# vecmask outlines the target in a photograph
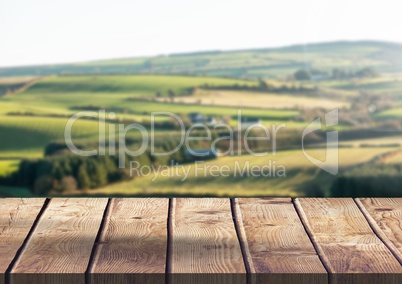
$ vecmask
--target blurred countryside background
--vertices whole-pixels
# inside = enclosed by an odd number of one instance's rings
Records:
[[[7,1],[1,4],[0,27],[5,30],[0,49],[0,196],[316,196],[401,196],[402,164],[402,40],[397,30],[400,21],[390,1],[368,3],[361,1],[307,1],[302,5],[295,1],[268,4],[262,1],[223,1],[215,6],[209,0],[190,5],[182,1],[141,3],[137,1],[95,2],[80,4],[77,0],[60,4],[42,0],[35,5]],[[244,154],[219,156],[213,152],[202,160],[205,166],[227,166],[235,172],[235,163],[262,166],[274,161],[286,168],[286,177],[196,176],[193,165],[201,160],[189,154],[186,148],[166,157],[155,157],[148,151],[140,156],[128,158],[126,162],[135,161],[142,165],[156,166],[178,164],[182,167],[171,167],[172,172],[189,168],[189,178],[131,175],[128,169],[119,169],[116,156],[81,157],[71,153],[64,140],[64,131],[68,119],[77,112],[103,110],[116,113],[116,118],[106,118],[105,127],[108,136],[110,125],[138,123],[150,130],[150,112],[161,111],[178,114],[188,128],[197,123],[203,123],[212,129],[216,123],[224,122],[236,129],[234,136],[245,134],[236,117],[239,109],[243,112],[241,124],[268,126],[285,124],[286,128],[278,132],[276,156],[249,156],[242,141],[235,145]],[[337,108],[339,112],[339,125],[324,127],[308,135],[304,141],[309,155],[322,160],[326,154],[327,131],[339,131],[339,174],[332,175],[314,165],[303,155],[301,142],[303,130],[318,117],[325,122],[325,113]],[[99,122],[92,118],[82,118],[74,124],[72,134],[74,143],[83,149],[92,149],[99,144]],[[155,123],[156,147],[162,151],[174,149],[178,143],[179,124],[169,117],[158,117]],[[273,152],[272,141],[261,140],[250,142],[250,148],[256,152]],[[142,140],[138,133],[130,132],[124,139],[131,149],[137,149]],[[193,141],[192,147],[201,151],[212,148],[207,141]],[[212,130],[214,138],[227,137],[227,129]],[[223,153],[230,145],[222,138],[216,150]],[[252,134],[260,138],[263,134],[256,127]],[[195,135],[204,136],[199,130]]]

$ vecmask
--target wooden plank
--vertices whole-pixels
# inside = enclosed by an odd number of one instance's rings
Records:
[[[242,243],[247,255],[250,271],[254,275],[255,283],[327,283],[328,278],[327,273],[316,252],[301,222],[290,198],[273,199],[261,198],[243,198],[235,200],[236,221],[238,225]]]
[[[371,229],[364,216],[352,199],[335,199],[313,198],[311,199],[297,199],[295,202],[296,206],[308,232],[310,235],[328,271],[331,273],[330,278],[331,283],[401,283],[402,279],[401,277],[402,270],[400,264],[384,244],[375,234]]]
[[[132,199],[112,199],[106,218],[106,222],[100,237],[95,254],[94,260],[89,270],[91,283],[147,283],[152,284],[165,283],[167,240],[167,225],[169,205],[169,200],[160,198],[134,198]]]
[[[383,241],[402,265],[402,198],[361,198],[356,200],[356,202],[377,235]]]
[[[232,217],[230,200],[226,199],[204,198],[200,199],[192,198],[181,198],[172,200],[170,219],[170,227],[169,262],[168,266],[169,278],[170,283],[246,283],[246,271],[239,242]]]
[[[22,252],[11,271],[10,278],[11,283],[85,283],[85,272],[88,266],[93,246],[100,226],[103,218],[103,214],[109,199],[89,198],[72,198],[70,199],[52,199],[48,205]]]
[[[41,198],[25,199],[19,198],[1,198],[0,201],[0,284],[5,283],[5,275],[6,271],[15,257],[17,252],[21,247],[43,206],[46,199]]]

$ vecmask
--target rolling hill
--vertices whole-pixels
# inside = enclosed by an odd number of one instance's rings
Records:
[[[6,68],[0,68],[0,76],[38,76],[73,74],[171,74],[204,75],[218,77],[256,78],[272,78],[285,77],[291,74],[296,70],[301,68],[314,69],[328,72],[335,68],[350,70],[366,67],[373,67],[384,73],[395,73],[402,72],[402,44],[374,41],[363,41],[353,42],[341,41],[337,42],[297,45],[280,48],[273,48],[230,51],[215,51],[179,54],[163,55],[152,57],[131,58],[108,60],[70,64]]]
[[[212,176],[198,177],[193,175],[184,183],[174,178],[163,178],[155,182],[149,177],[139,177],[127,182],[113,184],[88,192],[73,192],[77,195],[191,194],[224,195],[269,195],[284,196],[314,193],[317,184],[326,195],[333,181],[332,177],[314,167],[302,154],[299,148],[299,134],[311,122],[333,108],[340,108],[340,123],[333,129],[350,134],[356,131],[356,137],[340,144],[340,170],[345,170],[373,160],[376,156],[401,150],[400,138],[390,137],[387,133],[402,129],[402,101],[402,45],[383,42],[366,41],[362,42],[337,42],[266,49],[233,51],[216,51],[138,58],[132,58],[59,65],[10,68],[0,68],[0,176],[14,171],[22,158],[39,159],[43,157],[45,147],[49,142],[63,140],[65,127],[68,117],[79,111],[95,111],[102,109],[115,112],[118,116],[111,122],[126,124],[138,122],[150,127],[150,112],[171,112],[189,120],[189,113],[195,112],[227,122],[232,126],[237,126],[237,110],[241,109],[244,118],[258,121],[267,126],[285,123],[288,130],[287,137],[294,147],[282,148],[274,160],[287,167],[287,179],[280,179],[224,177],[216,178]],[[95,120],[82,119],[73,127],[73,141],[84,141],[97,142],[99,125]],[[206,166],[229,165],[232,170],[236,163],[244,164],[250,160],[252,165],[264,166],[269,160],[256,157],[241,156],[237,157],[220,157],[216,160],[206,162]],[[330,76],[310,81],[299,81],[288,77],[299,69],[305,69],[312,74],[330,74],[334,68],[339,68],[347,75],[343,77]],[[159,117],[158,139],[162,141],[177,135],[176,128],[169,128],[169,117]],[[17,191],[6,186],[0,187],[0,195],[14,196],[33,194],[22,187]],[[366,67],[372,67],[377,76],[360,77],[352,75]],[[385,130],[376,136],[359,137],[366,127]],[[325,145],[315,144],[309,149],[320,157],[325,151]],[[401,157],[392,156],[396,163]],[[321,141],[319,135],[312,141]]]

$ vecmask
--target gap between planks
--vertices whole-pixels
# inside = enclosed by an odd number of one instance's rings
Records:
[[[37,224],[33,229],[11,270],[8,274],[10,281],[17,283],[26,283],[29,281],[35,283],[40,283],[43,281],[69,281],[73,279],[79,283],[85,283],[85,272],[90,262],[91,252],[93,251],[97,234],[103,221],[103,215],[105,211],[108,199],[101,199],[58,198],[50,200],[42,214],[38,218]]]
[[[85,281],[86,283],[90,283],[89,274],[90,270],[91,270],[94,263],[94,259],[98,248],[98,244],[106,226],[109,218],[108,217],[112,199],[110,198],[109,198],[105,208],[99,230],[92,249],[87,268],[85,272]]]
[[[242,251],[244,262],[246,269],[247,274],[253,274],[256,272],[252,259],[248,245],[248,240],[247,242],[246,234],[243,222],[242,214],[241,212],[239,203],[237,198],[233,199],[231,199],[231,208],[233,220],[239,243],[240,243],[240,247]],[[250,282],[249,280],[248,283]]]
[[[365,206],[359,198],[355,198],[354,200],[356,204],[366,219],[372,230],[377,236],[385,245],[399,262],[402,266],[402,254],[398,249],[391,241],[381,228],[373,217],[368,211]]]
[[[234,228],[235,226],[236,236],[239,242],[243,259],[247,274],[255,274],[256,272],[252,260],[249,248],[247,243],[247,239],[242,237],[245,233],[245,227],[244,229],[242,214],[238,203],[234,200],[230,200],[230,207]],[[166,274],[171,273],[171,260],[169,260],[172,255],[172,235],[173,231],[172,224],[175,220],[174,208],[176,203],[177,198],[171,198],[169,201],[169,206],[167,220],[167,237],[168,235],[166,251]],[[100,238],[105,234],[105,229],[110,219],[109,217],[111,204],[112,199],[109,198],[103,214],[102,219],[91,253],[86,271],[85,272],[87,278],[94,263],[94,259],[98,246]],[[47,207],[51,199],[47,199],[45,203],[37,217],[35,222],[25,240],[23,244],[9,268],[7,275],[9,274],[19,257],[21,252],[26,245]]]
[[[6,275],[8,275],[11,271],[13,267],[18,260],[18,257],[19,259],[21,253],[24,249],[25,248],[28,241],[36,228],[50,201],[50,199],[46,198],[48,199],[45,199],[44,203],[35,220],[26,237],[23,242],[21,246],[16,253],[15,257],[14,258],[6,271]],[[7,280],[6,283],[8,282]]]
[[[307,217],[299,202],[297,198],[293,199],[292,198],[292,202],[296,212],[303,226],[305,231],[311,242],[320,260],[327,272],[329,274],[332,270],[333,269],[329,263],[329,261],[314,237],[314,236],[315,235],[311,234],[311,231],[307,222]]]
[[[43,203],[42,207],[36,217],[34,222],[33,223],[20,248],[17,250],[15,255],[13,259],[10,263],[4,275],[4,283],[10,283],[10,275],[11,271],[15,265],[21,255],[22,252],[25,248],[29,239],[30,239],[37,226],[47,207],[51,199],[47,198],[46,198]]]
[[[238,237],[247,274],[251,273],[255,273],[248,247],[247,240],[241,240],[243,234],[245,234],[241,212],[234,200],[231,200],[231,210],[237,237]],[[354,199],[354,201],[375,234],[390,251],[397,260],[402,264],[402,258],[398,250],[389,240],[385,233],[384,233],[359,199]],[[330,264],[330,263],[318,244],[313,234],[309,234],[309,226],[306,222],[307,218],[304,211],[301,207],[298,199],[293,199],[292,201],[299,218],[311,241],[317,254],[327,271],[334,271]],[[10,264],[5,275],[7,280],[10,272],[21,255],[21,253],[26,246],[29,239],[37,226],[47,207],[51,199],[46,199],[43,205],[22,245],[16,254],[13,260]],[[174,198],[169,200],[169,206],[167,220],[168,240],[167,238],[166,257],[166,272],[170,271],[171,263],[168,261],[171,255],[171,245],[172,239],[171,237],[172,229],[171,225],[174,220],[173,207],[177,199]],[[87,276],[93,263],[93,258],[98,246],[99,239],[108,221],[107,217],[112,199],[109,198],[103,214],[102,220],[91,254],[87,269],[85,273]]]
[[[259,283],[328,283],[328,273],[312,244],[298,215],[290,198],[240,198],[234,200],[234,207],[235,221],[238,227],[240,243],[243,245],[245,260],[250,270],[250,279]]]
[[[352,198],[325,198],[321,200],[314,198],[304,198],[295,200],[296,207],[317,250],[322,257],[322,261],[327,267],[330,272],[330,283],[367,283],[367,281],[375,281],[369,283],[401,283],[402,277],[402,270],[400,264],[383,240],[378,237],[366,219],[362,211]]]

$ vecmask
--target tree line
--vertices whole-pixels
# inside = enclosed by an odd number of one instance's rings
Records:
[[[257,85],[253,85],[241,84],[236,83],[231,85],[211,86],[207,84],[202,85],[201,88],[209,90],[226,90],[247,91],[261,92],[278,93],[310,93],[319,92],[318,88],[314,87],[307,87],[301,84],[288,84],[276,85],[272,84],[265,80],[259,79]]]
[[[382,164],[378,165],[368,164],[363,166],[354,168],[336,178],[330,189],[330,196],[335,197],[402,197],[402,164]]]
[[[0,177],[0,185],[23,187],[29,188],[37,196],[45,196],[51,192],[59,193],[66,192],[73,192],[77,190],[85,190],[98,188],[111,183],[123,181],[135,178],[139,176],[130,175],[130,166],[131,162],[137,162],[139,166],[157,167],[162,165],[181,164],[193,162],[199,158],[187,154],[185,146],[168,156],[157,156],[146,150],[142,155],[133,156],[125,155],[125,168],[119,168],[119,155],[92,156],[88,157],[75,155],[68,151],[67,145],[63,142],[53,142],[45,147],[45,157],[41,159],[24,159],[20,163],[17,171],[4,177]],[[179,143],[177,139],[171,138],[166,138],[156,143],[155,153],[169,152],[175,149]],[[196,141],[191,141],[190,146],[194,148],[200,148],[209,146],[203,141]],[[94,142],[89,142],[85,145],[80,145],[80,148],[91,148]],[[131,146],[136,148],[136,141],[132,142]]]
[[[300,81],[305,81],[312,80],[316,76],[322,77],[328,79],[332,79],[336,80],[341,79],[366,78],[374,78],[380,75],[375,69],[369,67],[365,67],[356,71],[349,71],[338,68],[333,69],[330,74],[324,71],[313,69],[310,70],[302,69],[297,70],[293,75],[293,79]]]

